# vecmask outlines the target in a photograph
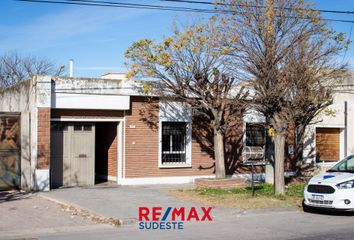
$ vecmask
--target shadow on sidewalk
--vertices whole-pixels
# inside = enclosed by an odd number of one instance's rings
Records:
[[[0,203],[11,201],[21,200],[22,199],[26,199],[30,197],[32,195],[29,193],[24,193],[17,191],[0,191]]]

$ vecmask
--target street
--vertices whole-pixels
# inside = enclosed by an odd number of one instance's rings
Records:
[[[227,238],[235,239],[352,239],[354,232],[354,214],[329,212],[319,213],[306,213],[295,207],[285,207],[269,209],[244,210],[219,207],[213,207],[211,214],[214,220],[205,222],[197,221],[185,221],[183,230],[140,230],[138,223],[138,207],[145,203],[145,206],[179,207],[184,206],[188,208],[192,206],[199,207],[198,203],[184,201],[177,199],[165,191],[176,188],[176,186],[145,186],[143,187],[106,187],[84,188],[62,189],[45,193],[29,194],[1,193],[0,210],[0,239],[21,239],[25,238],[38,239],[143,239],[223,239]],[[94,221],[85,215],[81,215],[71,211],[59,202],[88,209],[96,214],[123,220],[123,225],[117,227],[109,224]],[[191,187],[186,185],[181,187]]]
[[[184,230],[167,230],[163,231],[157,230],[138,230],[137,224],[133,224],[114,229],[97,230],[41,235],[38,239],[137,239],[228,239],[292,239],[353,239],[354,230],[352,226],[354,218],[351,216],[336,216],[312,214],[291,210],[292,211],[277,212],[263,211],[242,214],[231,219],[227,219],[211,223],[201,223],[187,224]]]

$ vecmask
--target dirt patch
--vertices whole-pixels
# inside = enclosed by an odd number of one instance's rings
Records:
[[[195,180],[195,184],[197,187],[204,188],[211,188],[228,189],[237,188],[246,187],[246,183],[245,179],[232,178],[228,179],[217,179],[213,178],[215,179],[197,179]]]
[[[41,196],[43,198],[56,203],[61,207],[62,211],[64,211],[68,212],[73,216],[79,216],[85,218],[83,219],[88,219],[96,223],[103,224],[107,224],[118,227],[123,224],[123,221],[119,219],[112,218],[108,218],[88,210],[75,206],[53,199],[47,197]]]
[[[229,207],[241,209],[253,209],[270,208],[292,206],[296,206],[301,208],[303,198],[302,193],[303,189],[303,185],[296,184],[289,187],[286,195],[274,195],[272,191],[272,187],[268,185],[259,186],[256,190],[256,194],[253,198],[249,188],[237,188],[228,190],[211,188],[187,190],[179,190],[169,191],[169,193],[179,199],[189,201],[197,202],[205,205]]]
[[[113,225],[114,226],[118,227],[118,226],[122,225],[122,220],[112,218],[108,218],[101,216],[98,215],[87,210],[82,209],[72,206],[64,204],[59,204],[60,207],[65,211],[70,212],[72,216],[78,216],[89,219],[94,222],[96,223]]]

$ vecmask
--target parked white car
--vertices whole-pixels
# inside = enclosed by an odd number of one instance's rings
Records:
[[[304,210],[306,207],[323,208],[343,210],[354,210],[354,155],[350,155],[336,164],[330,169],[326,173],[317,175],[311,178],[307,184],[304,191]]]

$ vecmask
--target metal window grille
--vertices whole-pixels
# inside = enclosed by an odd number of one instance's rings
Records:
[[[186,163],[186,122],[163,122],[162,125],[162,164],[175,164]]]
[[[264,125],[260,124],[256,124],[248,123],[246,125],[246,146],[252,146],[263,147],[265,144],[265,129]]]

